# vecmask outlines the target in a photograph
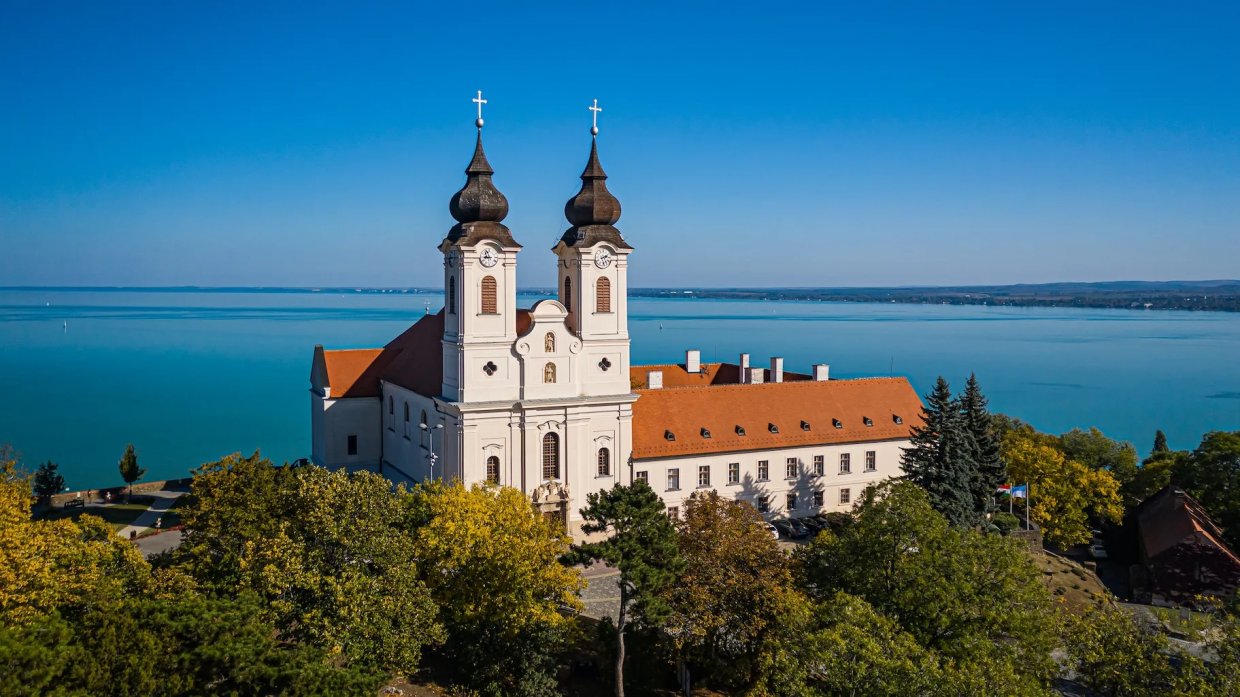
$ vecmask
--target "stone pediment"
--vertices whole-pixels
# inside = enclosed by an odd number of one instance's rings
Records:
[[[563,501],[568,501],[570,497],[568,485],[557,480],[550,480],[534,488],[531,498],[534,503],[557,503]]]

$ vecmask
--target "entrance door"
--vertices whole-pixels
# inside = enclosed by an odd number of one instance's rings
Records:
[[[543,514],[544,520],[554,527],[562,530],[565,526],[565,518],[563,508],[557,508],[556,510],[548,511],[544,511]]]

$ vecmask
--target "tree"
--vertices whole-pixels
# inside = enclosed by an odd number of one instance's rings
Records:
[[[1055,644],[1055,622],[1049,594],[1030,555],[1018,544],[1007,538],[952,526],[930,506],[927,493],[907,482],[887,482],[866,493],[857,507],[856,523],[837,535],[822,533],[796,553],[799,582],[815,601],[828,602],[839,590],[864,600],[878,612],[894,620],[922,646],[952,664],[984,664],[991,670],[1044,682],[1054,671],[1050,653]]]
[[[196,471],[191,496],[181,513],[191,532],[176,557],[201,584],[217,593],[253,592],[263,599],[274,625],[287,638],[321,648],[358,666],[373,666],[408,675],[417,670],[423,648],[443,640],[435,604],[419,572],[424,555],[410,532],[411,515],[401,487],[393,494],[389,481],[370,472],[329,471],[317,466],[275,468],[256,454],[247,459],[235,455]]]
[[[1156,432],[1151,452],[1151,456],[1161,453],[1169,452],[1169,449],[1166,437],[1163,431],[1157,429]]]
[[[584,521],[582,531],[587,534],[610,533],[609,537],[599,542],[580,544],[575,550],[579,559],[605,562],[619,571],[620,602],[616,625],[615,690],[617,697],[624,696],[625,634],[629,624],[651,627],[658,626],[670,610],[663,593],[683,568],[674,525],[666,515],[664,502],[645,482],[640,480],[628,485],[617,485],[611,489],[587,494],[587,506],[580,511]]]
[[[685,504],[684,521],[679,526],[677,540],[684,567],[676,582],[666,587],[663,593],[670,610],[663,627],[678,657],[696,673],[708,675],[713,685],[729,690],[742,690],[755,684],[763,674],[763,665],[777,660],[780,637],[785,628],[798,626],[809,614],[808,601],[793,585],[789,560],[763,526],[762,517],[750,504],[723,499],[713,490],[705,495],[695,492]]]
[[[145,473],[145,469],[139,467],[134,447],[132,443],[127,445],[126,450],[119,462],[119,470],[122,477],[129,489],[129,494],[132,494],[132,487],[133,483],[139,480]]]
[[[1040,526],[1047,541],[1061,548],[1088,542],[1091,536],[1091,519],[1114,523],[1122,519],[1123,512],[1118,483],[1113,475],[1105,469],[1093,469],[1079,462],[1065,458],[1063,452],[1054,446],[1054,440],[1038,434],[1027,426],[1008,433],[1003,442],[1003,454],[1011,479],[1030,484],[1026,503],[1030,508],[1030,518]]]
[[[998,486],[1007,482],[1006,468],[1002,459],[1000,440],[994,429],[991,417],[987,409],[987,400],[982,393],[975,375],[971,373],[960,401],[962,424],[967,435],[966,442],[971,463],[971,487],[976,518],[980,520],[993,510],[993,503]]]
[[[1127,611],[1116,607],[1102,609],[1088,609],[1079,615],[1066,615],[1064,638],[1068,664],[1078,681],[1097,694],[1109,697],[1139,697],[1169,694],[1186,695],[1210,694],[1204,677],[1205,669],[1200,660],[1190,654],[1173,649],[1161,633],[1137,623]]]
[[[583,585],[578,571],[559,562],[569,549],[569,537],[534,513],[526,494],[512,487],[434,483],[419,485],[403,496],[409,515],[409,528],[419,560],[420,575],[438,604],[447,635],[443,651],[460,676],[472,688],[487,694],[553,695],[555,662],[567,625],[562,610],[579,608],[576,594]]]
[[[1121,485],[1130,481],[1137,473],[1137,454],[1135,449],[1130,443],[1117,441],[1106,437],[1099,429],[1092,427],[1087,431],[1073,429],[1059,436],[1060,449],[1066,459],[1078,462],[1094,470],[1103,470],[1109,472]]]
[[[1133,507],[1164,488],[1170,484],[1175,473],[1182,468],[1189,455],[1187,451],[1155,451],[1142,464],[1133,478],[1121,487],[1127,509]]]
[[[1236,547],[1240,547],[1240,431],[1226,432],[1217,431],[1206,434],[1200,444],[1177,469],[1172,480],[1197,499],[1226,532],[1227,542]]]
[[[93,608],[72,622],[53,614],[26,626],[0,627],[0,669],[9,684],[0,687],[0,695],[74,694],[179,695],[227,694],[232,695],[327,695],[375,693],[384,676],[374,670],[333,665],[323,650],[285,644],[278,639],[273,626],[264,619],[264,607],[252,594],[234,598],[209,598],[191,594],[169,598],[148,597],[132,599],[107,610]]]
[[[959,404],[953,399],[947,381],[940,376],[930,394],[926,395],[926,404],[923,408],[923,424],[913,427],[909,447],[903,450],[902,463],[906,479],[917,484],[927,491],[932,506],[946,517],[953,525],[971,526],[979,522],[972,496],[974,483],[969,460],[973,446],[969,443],[961,421]]]
[[[33,480],[33,491],[42,503],[46,504],[50,502],[52,496],[65,489],[65,479],[58,471],[58,464],[48,460],[39,466],[35,473]]]

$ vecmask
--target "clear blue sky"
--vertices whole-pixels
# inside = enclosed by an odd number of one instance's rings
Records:
[[[486,149],[512,207],[507,222],[523,245],[519,280],[523,286],[549,285],[553,269],[548,249],[567,225],[562,210],[588,155],[589,100],[601,100],[600,153],[625,212],[619,226],[634,246],[633,285],[885,285],[1238,277],[1240,268],[1240,5],[1234,2],[722,3],[367,3],[0,1],[0,285],[437,285],[441,271],[435,246],[451,225],[446,202],[461,183],[473,142],[473,91],[486,91]]]

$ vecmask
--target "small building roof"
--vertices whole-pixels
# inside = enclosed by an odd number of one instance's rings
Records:
[[[1175,486],[1168,486],[1143,502],[1138,512],[1138,521],[1141,540],[1147,559],[1152,559],[1190,539],[1199,539],[1218,549],[1235,563],[1240,566],[1240,558],[1223,542],[1222,531],[1196,499]]]

